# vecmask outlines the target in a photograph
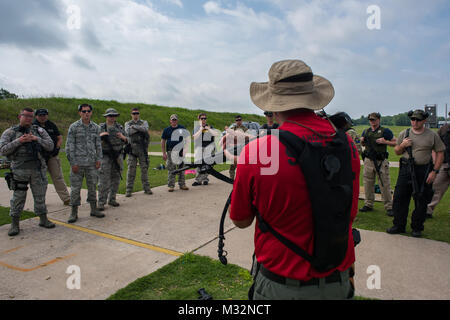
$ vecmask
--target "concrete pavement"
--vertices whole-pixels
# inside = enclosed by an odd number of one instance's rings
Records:
[[[129,198],[119,195],[118,202],[122,205],[117,208],[107,207],[104,219],[89,217],[89,206],[85,203],[80,208],[78,222],[70,225],[66,223],[71,209],[62,205],[52,185],[48,186],[47,201],[50,218],[57,223],[56,229],[45,229],[38,226],[38,218],[21,221],[21,233],[15,237],[7,236],[9,225],[0,226],[0,299],[104,299],[138,278],[144,276],[173,261],[182,253],[191,252],[217,259],[217,237],[220,216],[231,186],[211,177],[209,186],[190,187],[190,191],[183,191],[177,188],[174,193],[169,193],[166,186],[152,188],[154,194],[149,196],[140,191]],[[363,240],[357,248],[356,277],[356,294],[364,297],[384,299],[450,299],[450,245],[443,242],[361,230]],[[253,236],[254,226],[243,230],[235,228],[227,217],[225,227],[226,233],[225,248],[228,252],[228,262],[249,269],[253,250]],[[9,206],[10,191],[6,187],[6,183],[0,178],[0,205]],[[27,198],[26,209],[32,211],[31,191]],[[80,289],[76,288],[76,275],[80,275]],[[379,270],[379,283],[373,280]],[[86,189],[81,199],[86,200]]]

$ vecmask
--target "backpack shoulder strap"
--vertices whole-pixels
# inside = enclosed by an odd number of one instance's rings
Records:
[[[258,226],[260,230],[264,233],[269,232],[282,243],[292,251],[306,260],[311,263],[313,262],[313,257],[307,253],[307,252],[291,241],[279,233],[268,224],[262,217],[259,212],[256,208],[254,208],[258,222]]]
[[[313,257],[304,250],[294,243],[279,233],[268,224],[262,217],[258,210],[253,206],[254,211],[255,211],[259,229],[264,233],[269,232],[282,243],[291,250],[295,253],[303,258],[312,264]],[[279,130],[279,139],[282,144],[288,149],[288,154],[294,158],[296,162],[300,156],[305,145],[305,141],[289,131]],[[267,135],[272,134],[271,130],[269,129]],[[292,164],[291,160],[289,160]]]

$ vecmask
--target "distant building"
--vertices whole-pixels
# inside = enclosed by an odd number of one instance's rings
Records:
[[[431,128],[436,128],[438,127],[437,114],[437,105],[435,104],[431,105],[425,105],[424,111],[428,112],[429,116],[426,123],[426,127]]]

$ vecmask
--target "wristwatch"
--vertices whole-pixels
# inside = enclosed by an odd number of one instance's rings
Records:
[[[434,171],[437,175],[439,173],[439,169],[434,169],[431,171]]]

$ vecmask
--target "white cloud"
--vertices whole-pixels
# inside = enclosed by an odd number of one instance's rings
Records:
[[[206,14],[196,16],[195,20],[161,13],[150,1],[112,0],[77,0],[76,4],[81,7],[82,21],[81,30],[56,29],[58,39],[64,39],[67,48],[52,47],[31,50],[2,45],[0,49],[0,85],[18,94],[79,96],[130,102],[134,101],[209,110],[262,113],[249,100],[249,86],[252,81],[267,81],[267,73],[272,63],[279,60],[297,58],[303,60],[311,66],[314,72],[331,80],[336,90],[336,96],[328,108],[332,111],[342,107],[354,117],[376,110],[386,114],[402,113],[406,104],[436,97],[438,103],[444,102],[450,50],[445,33],[448,25],[434,24],[431,18],[425,19],[419,11],[425,12],[430,18],[439,15],[440,0],[428,5],[417,2],[414,6],[403,0],[393,2],[381,0],[382,30],[370,32],[366,27],[366,8],[369,3],[352,0],[333,1],[329,0],[307,1],[276,0],[269,5],[279,6],[277,13],[271,12],[258,6],[259,1],[240,0],[235,4],[229,1],[208,1],[198,7]],[[183,2],[176,0],[165,0],[168,5],[183,8]],[[436,50],[427,50],[422,44],[433,39]],[[62,7],[72,4],[74,0],[62,0]],[[427,79],[427,85],[420,87],[422,79]],[[411,24],[411,17],[416,21],[417,25]]]
[[[219,14],[224,11],[223,10],[217,2],[211,1],[207,1],[203,6],[204,9],[207,14]]]

